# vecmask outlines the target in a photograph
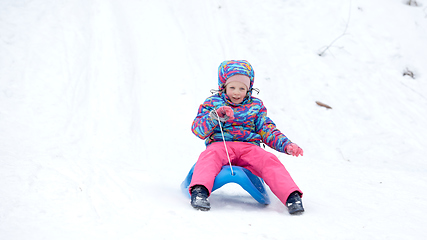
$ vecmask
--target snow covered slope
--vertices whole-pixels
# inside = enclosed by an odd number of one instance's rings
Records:
[[[427,147],[427,0],[416,0],[419,6],[409,6],[402,0],[332,0],[328,1],[300,0],[173,1],[111,0],[1,0],[0,5],[0,239],[335,239],[423,239],[427,234]],[[211,212],[194,211],[179,186],[204,147],[204,143],[191,133],[190,126],[199,106],[217,84],[217,66],[226,59],[246,59],[253,65],[256,74],[255,83],[271,117],[285,134],[304,149],[304,157],[295,158],[275,152],[304,192],[305,214],[297,217],[289,215],[284,205],[271,194],[273,204],[262,207],[237,185],[227,185],[211,195]],[[332,109],[321,108],[316,101],[330,105]],[[404,74],[412,71],[414,78]]]

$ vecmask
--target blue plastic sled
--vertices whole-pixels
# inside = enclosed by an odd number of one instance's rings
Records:
[[[233,171],[234,175],[231,174],[230,166],[223,166],[220,172],[215,179],[213,188],[212,192],[216,190],[224,185],[228,183],[237,183],[245,190],[256,200],[260,203],[265,205],[270,204],[270,200],[268,194],[265,189],[263,180],[246,169],[242,167],[237,166],[233,166]],[[190,196],[189,191],[189,186],[192,179],[194,169],[195,165],[194,164],[184,181],[182,182],[181,187],[182,191],[187,195]]]

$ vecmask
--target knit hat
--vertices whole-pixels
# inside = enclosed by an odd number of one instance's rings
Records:
[[[240,74],[235,74],[227,79],[224,85],[225,86],[232,82],[239,82],[244,84],[247,88],[248,91],[250,88],[250,78],[248,76]]]
[[[218,87],[220,91],[224,90],[226,84],[228,79],[236,75],[243,75],[249,77],[249,84],[244,84],[249,87],[248,88],[249,92],[251,90],[254,82],[254,72],[252,67],[248,61],[244,60],[229,60],[221,63],[218,69]],[[248,80],[244,80],[245,82]]]

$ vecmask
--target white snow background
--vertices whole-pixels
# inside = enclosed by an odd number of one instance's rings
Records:
[[[0,240],[35,239],[426,239],[427,230],[427,0],[416,0],[419,6],[409,6],[406,0],[245,0],[226,1],[120,0],[0,0]],[[304,193],[303,201],[306,212],[300,216],[289,215],[285,206],[270,192],[272,204],[261,206],[236,184],[229,184],[214,192],[210,198],[212,209],[208,212],[195,211],[179,187],[205,145],[191,133],[190,127],[199,106],[217,85],[217,68],[222,60],[247,59],[255,69],[255,83],[271,117],[281,131],[304,149],[304,156],[296,158],[272,150],[284,164]],[[330,105],[332,109],[317,106],[316,101]],[[409,71],[414,74],[414,78],[402,74]]]

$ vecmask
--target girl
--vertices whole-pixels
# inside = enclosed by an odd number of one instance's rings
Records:
[[[290,214],[301,214],[304,210],[301,200],[303,193],[297,186],[284,166],[275,155],[261,148],[259,144],[263,143],[280,152],[295,156],[303,155],[303,151],[297,144],[293,143],[277,129],[275,124],[267,115],[267,111],[260,99],[252,96],[254,80],[254,72],[251,65],[245,60],[222,61],[217,72],[219,76],[217,93],[207,98],[199,108],[198,113],[192,125],[192,132],[198,137],[205,140],[206,150],[202,152],[195,166],[191,183],[189,187],[191,196],[191,204],[194,208],[205,211],[210,210],[210,205],[208,198],[211,192],[215,178],[223,166],[228,164],[228,157],[224,147],[223,138],[219,124],[222,124],[223,132],[230,160],[233,165],[244,167],[263,179],[273,192],[288,208]]]

